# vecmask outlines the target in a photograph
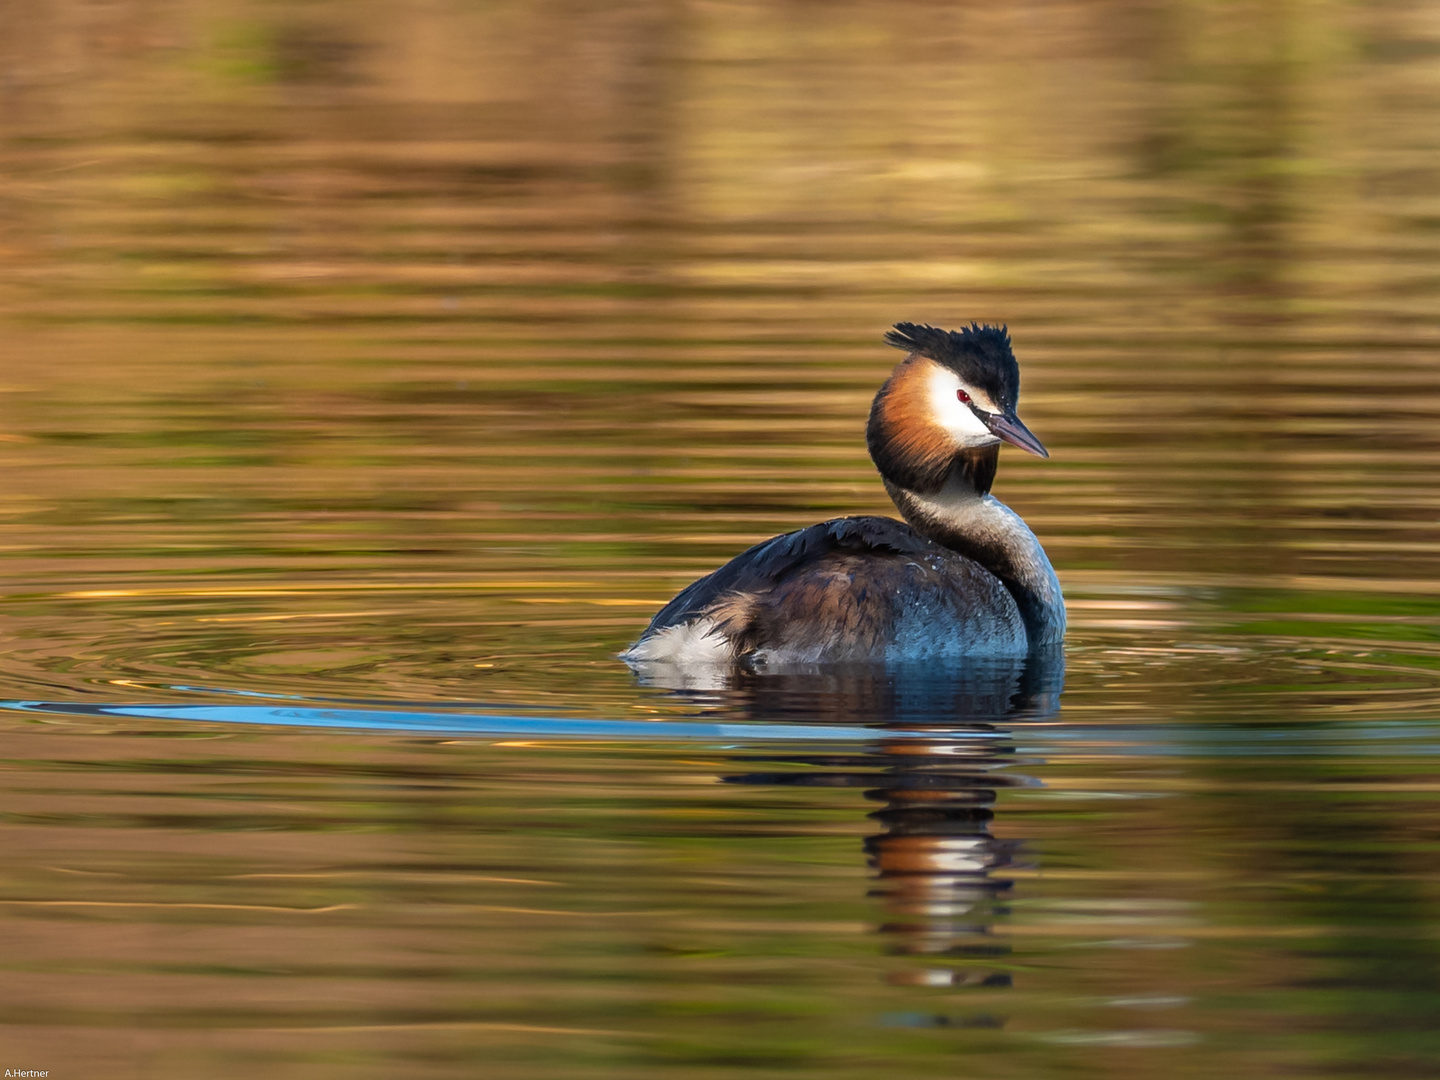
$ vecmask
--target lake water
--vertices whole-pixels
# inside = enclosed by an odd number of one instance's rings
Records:
[[[1440,1071],[1440,20],[1431,5],[771,3],[59,3],[0,10],[0,1056],[5,1067],[68,1077],[874,1078],[1410,1077]],[[835,515],[891,512],[862,442],[868,400],[898,357],[880,338],[895,320],[1009,323],[1025,378],[1020,412],[1054,457],[1004,453],[995,491],[1035,526],[1061,575],[1073,627],[1060,661],[640,681],[614,657],[676,589],[761,538]]]

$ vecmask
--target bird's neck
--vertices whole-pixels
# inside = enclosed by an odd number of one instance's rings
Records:
[[[1060,641],[1065,634],[1066,614],[1059,583],[1051,564],[1038,539],[1020,516],[988,493],[988,481],[983,494],[974,483],[975,471],[959,461],[940,489],[923,495],[885,479],[886,488],[906,521],[925,536],[972,559],[995,575],[1013,596],[1025,623],[1032,648]]]

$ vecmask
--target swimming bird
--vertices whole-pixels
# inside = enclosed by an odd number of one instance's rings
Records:
[[[845,517],[817,524],[761,542],[686,588],[659,611],[641,637],[621,657],[631,664],[739,664],[758,667],[868,660],[897,661],[944,657],[1023,657],[1062,641],[1067,621],[1058,579],[1038,539],[1021,517],[990,494],[1002,442],[1048,459],[1048,452],[1017,416],[1019,372],[1007,328],[974,324],[956,331],[900,321],[885,336],[886,343],[907,353],[874,397],[867,428],[868,451],[905,522],[878,516]]]

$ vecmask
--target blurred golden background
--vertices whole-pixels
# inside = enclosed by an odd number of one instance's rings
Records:
[[[997,836],[1045,848],[1020,868],[1018,906],[964,932],[1009,926],[1008,979],[955,1007],[964,974],[901,971],[876,939],[859,841],[875,828],[849,790],[716,787],[716,775],[759,769],[716,751],[259,731],[96,717],[7,718],[0,805],[10,872],[0,885],[7,1065],[136,1075],[496,1075],[534,1077],[870,1076],[897,1065],[910,1076],[1363,1076],[1434,1062],[1434,778],[1424,750],[1440,699],[1440,6],[1417,2],[865,2],[9,0],[0,4],[0,669],[5,697],[89,704],[281,693],[314,702],[465,703],[590,719],[725,716],[734,703],[639,688],[614,655],[678,587],[759,539],[830,516],[891,511],[863,447],[867,402],[899,356],[880,342],[892,321],[1008,323],[1024,373],[1021,413],[1054,457],[1004,454],[996,489],[1040,534],[1067,590],[1073,627],[1061,732],[998,803]],[[1313,743],[1264,742],[1293,721]],[[885,942],[925,936],[901,918]]]

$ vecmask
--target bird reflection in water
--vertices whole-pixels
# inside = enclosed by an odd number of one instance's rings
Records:
[[[1063,652],[1058,647],[1023,660],[992,660],[906,666],[869,665],[756,672],[742,669],[700,671],[650,666],[636,669],[645,684],[668,689],[707,709],[756,721],[866,725],[876,727],[876,740],[837,752],[786,751],[736,755],[735,762],[751,769],[722,778],[732,784],[865,789],[865,798],[883,805],[868,815],[880,828],[863,843],[885,918],[879,928],[894,954],[930,960],[895,970],[890,980],[903,986],[999,988],[1011,986],[1009,947],[994,931],[1014,882],[1006,875],[1026,860],[1023,841],[997,838],[991,828],[998,789],[1038,785],[1038,781],[1015,772],[1014,730],[1057,715],[1064,674]],[[1004,1022],[986,1014],[953,1017],[929,1014],[907,1018],[907,1024],[998,1026]]]

